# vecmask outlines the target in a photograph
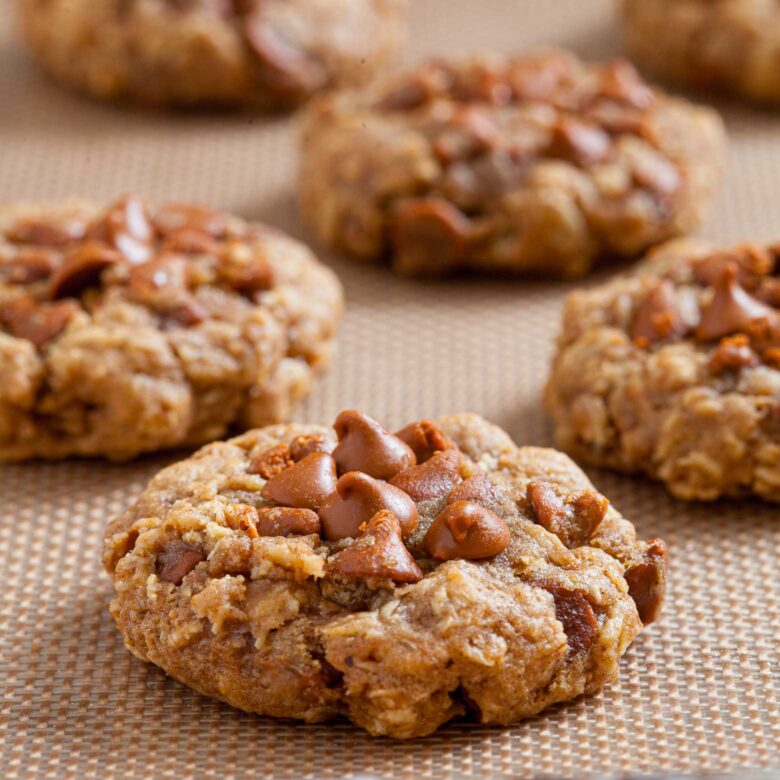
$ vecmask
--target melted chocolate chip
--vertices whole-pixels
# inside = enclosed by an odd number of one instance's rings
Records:
[[[329,571],[345,577],[364,579],[374,578],[391,580],[395,583],[414,583],[422,579],[423,573],[403,543],[399,522],[393,513],[385,510],[378,513],[368,522],[364,530],[351,546],[331,558],[328,564]]]
[[[414,501],[403,491],[385,482],[374,479],[365,473],[353,471],[342,476],[338,481],[335,492],[324,501],[319,512],[325,537],[332,540],[356,536],[361,525],[382,510],[388,510],[392,512],[400,524],[402,535],[406,538],[416,529],[418,521],[418,513]]]
[[[333,426],[340,441],[332,453],[340,474],[350,471],[362,471],[377,479],[388,480],[399,472],[415,464],[416,458],[410,447],[400,439],[387,431],[376,421],[361,412],[349,410],[339,414]]]
[[[295,463],[271,478],[266,484],[262,492],[263,497],[285,506],[318,510],[323,502],[336,488],[336,470],[334,460],[326,453],[312,453],[299,462]]]
[[[398,474],[390,480],[391,484],[401,489],[417,502],[442,498],[448,495],[462,480],[460,473],[460,467],[462,459],[461,453],[457,450],[444,450],[436,453],[429,459],[423,463],[405,470]]]
[[[773,319],[777,316],[773,309],[752,296],[740,286],[737,277],[737,266],[733,263],[729,263],[723,268],[714,285],[712,299],[702,307],[701,318],[694,335],[699,341],[710,341],[746,330],[752,323],[767,318]]]
[[[510,539],[509,528],[504,520],[485,507],[469,501],[456,501],[445,508],[434,520],[424,538],[424,546],[429,555],[438,560],[450,560],[458,558],[475,560],[493,557],[505,549]]]

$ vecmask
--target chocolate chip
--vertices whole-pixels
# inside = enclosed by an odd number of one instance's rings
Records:
[[[582,592],[566,588],[555,584],[546,583],[542,585],[554,598],[556,616],[562,625],[568,641],[569,651],[572,655],[577,655],[587,652],[595,639],[597,631],[597,622],[595,613],[589,601]]]
[[[744,334],[736,334],[736,335],[722,339],[718,346],[711,354],[708,362],[708,366],[711,372],[716,375],[729,371],[737,371],[742,368],[756,366],[760,362],[758,356],[751,347],[749,337]]]
[[[465,107],[456,111],[439,131],[433,142],[433,150],[437,157],[445,164],[450,164],[458,160],[469,159],[490,149],[495,145],[497,132],[495,124],[484,112],[471,107]]]
[[[28,219],[17,222],[4,235],[11,243],[26,244],[42,247],[50,247],[61,248],[83,237],[85,230],[83,223],[75,221],[58,224],[40,219]]]
[[[664,599],[668,564],[668,551],[664,542],[660,539],[654,539],[647,542],[647,547],[640,562],[628,567],[624,575],[630,594],[636,605],[640,620],[646,625],[653,622],[658,616]]]
[[[154,220],[157,228],[164,237],[171,237],[182,231],[193,233],[204,234],[212,238],[219,239],[224,237],[227,230],[225,219],[220,213],[203,207],[185,204],[170,204],[160,208],[156,213]]]
[[[630,331],[631,338],[642,347],[667,340],[684,336],[688,328],[680,310],[677,294],[673,283],[667,279],[661,279],[654,285],[640,303],[635,311]]]
[[[290,457],[296,462],[301,460],[308,455],[317,452],[324,452],[330,454],[333,449],[333,445],[322,434],[304,434],[295,437],[292,441],[289,446]]]
[[[472,224],[469,218],[451,203],[436,197],[403,200],[395,209],[392,226],[393,240],[396,250],[396,264],[401,272],[407,270],[434,274],[441,273],[455,266],[463,259],[472,231]]]
[[[297,101],[309,93],[322,87],[327,81],[327,74],[323,65],[310,57],[292,41],[270,23],[263,11],[262,6],[258,5],[243,18],[242,30],[249,50],[257,60],[261,68],[260,76],[278,96],[284,100]]]
[[[49,293],[52,298],[77,297],[87,289],[99,285],[103,271],[120,262],[122,258],[114,249],[99,241],[89,241],[66,253],[61,266],[51,280]]]
[[[187,255],[215,255],[219,252],[220,246],[219,242],[206,233],[187,228],[183,228],[167,234],[160,248],[161,252],[181,253]]]
[[[4,275],[10,284],[27,285],[46,280],[51,277],[61,263],[62,258],[59,253],[45,249],[30,249],[21,253],[10,260],[5,262],[0,262],[0,275]]]
[[[591,490],[585,490],[575,495],[567,502],[558,493],[551,483],[535,480],[528,484],[527,495],[537,521],[544,528],[557,536],[568,547],[572,549],[583,545],[588,541],[605,517],[609,504],[608,500],[598,492]]]
[[[447,499],[448,504],[463,500],[479,504],[495,512],[499,512],[502,507],[504,497],[495,482],[487,474],[478,474],[465,480],[450,493]]]
[[[320,520],[316,512],[310,509],[286,507],[263,507],[258,510],[258,520],[256,524],[257,533],[261,536],[282,536],[320,534]]]
[[[109,208],[101,218],[89,227],[88,236],[111,245],[118,250],[127,262],[133,264],[146,262],[152,255],[151,243],[154,237],[154,230],[142,202],[135,197],[125,197]]]
[[[332,457],[324,453],[312,453],[299,462],[295,463],[271,478],[263,488],[262,496],[279,504],[292,507],[309,509],[317,511],[322,503],[336,488],[336,468]]]
[[[462,457],[459,450],[445,450],[434,454],[431,458],[419,465],[406,469],[391,479],[390,483],[404,491],[416,502],[442,498],[448,495],[462,480],[460,473],[460,468]]]
[[[409,536],[415,529],[418,523],[418,514],[416,504],[405,492],[383,481],[377,480],[362,472],[354,471],[343,475],[338,481],[335,492],[324,501],[319,511],[325,537],[332,540],[356,536],[361,525],[382,510],[390,510],[398,520],[403,537]]]
[[[338,438],[338,444],[332,452],[340,474],[350,471],[361,471],[377,479],[387,480],[403,470],[416,463],[415,455],[409,446],[396,436],[390,433],[376,421],[363,413],[355,410],[348,410],[339,414],[333,426]]]
[[[74,301],[62,301],[51,303],[40,303],[28,296],[14,301],[4,306],[0,312],[0,320],[8,329],[13,336],[27,340],[33,343],[36,347],[40,347],[58,336],[81,310],[80,306]]]
[[[449,449],[456,449],[456,445],[442,430],[437,424],[427,418],[409,424],[394,434],[403,441],[413,450],[418,464],[426,461],[437,452]]]
[[[400,524],[392,512],[384,510],[376,514],[367,524],[365,529],[352,545],[330,559],[328,563],[328,572],[346,577],[364,579],[372,578],[381,579],[389,579],[396,583],[414,583],[422,579],[423,573],[403,543]]]
[[[156,564],[157,574],[160,580],[176,585],[180,585],[186,575],[192,571],[200,562],[206,560],[206,556],[202,550],[184,543],[179,543],[157,555]]]
[[[741,287],[737,279],[737,265],[729,262],[722,270],[714,285],[712,298],[702,307],[700,321],[694,334],[699,341],[708,341],[718,339],[744,330],[752,323],[765,318],[773,318],[777,315],[772,308],[753,297]]]
[[[640,110],[644,110],[650,107],[654,100],[652,90],[644,81],[634,66],[624,60],[613,60],[603,66],[599,80],[599,95],[609,100],[624,104]]]
[[[220,261],[218,272],[220,278],[236,291],[248,297],[252,298],[258,293],[272,288],[274,283],[273,271],[266,257],[241,240],[227,241],[220,254]]]
[[[543,153],[550,157],[561,159],[574,163],[579,166],[586,167],[605,161],[611,155],[612,143],[610,136],[599,127],[581,121],[566,117],[561,117],[552,128],[552,134],[549,142]]]
[[[257,474],[267,480],[277,475],[294,463],[287,445],[279,444],[269,448],[261,452],[253,458],[248,467],[248,473],[253,474]]]
[[[128,274],[128,289],[133,296],[142,300],[155,297],[161,290],[172,291],[186,290],[188,283],[187,264],[183,258],[173,255],[165,254],[143,263],[131,267]]]
[[[460,500],[449,505],[437,515],[424,537],[424,546],[429,555],[438,560],[449,560],[461,558],[471,560],[493,557],[505,549],[510,540],[510,531],[505,521],[500,517],[485,507],[470,501]]]

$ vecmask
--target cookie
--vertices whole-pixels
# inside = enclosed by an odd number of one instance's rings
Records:
[[[110,609],[130,651],[193,688],[250,712],[316,723],[343,715],[374,735],[408,738],[427,734],[465,712],[484,724],[507,724],[540,712],[551,704],[593,692],[618,677],[619,660],[640,630],[658,615],[665,589],[667,552],[662,540],[638,541],[633,527],[597,491],[569,458],[553,450],[515,446],[503,431],[471,413],[418,421],[393,434],[362,412],[348,410],[337,416],[333,430],[313,425],[272,425],[208,447],[157,474],[132,508],[111,523],[105,535],[104,561],[117,589]]]
[[[202,444],[226,434],[234,425],[242,429],[285,420],[293,403],[308,391],[314,374],[327,364],[342,306],[342,293],[337,279],[303,245],[270,228],[196,206],[172,204],[152,209],[130,196],[106,208],[81,203],[52,206],[0,207],[0,460],[100,456],[121,460],[159,449]]]
[[[680,240],[659,247],[634,275],[620,278],[594,290],[574,292],[566,303],[562,331],[546,392],[546,406],[554,421],[558,445],[580,460],[629,472],[642,472],[662,481],[680,499],[713,500],[723,496],[757,496],[770,501],[780,501],[780,248],[745,244],[719,251],[699,242]]]
[[[24,35],[37,58],[55,79],[97,97],[155,105],[194,106],[247,106],[265,109],[289,109],[328,87],[363,82],[396,57],[404,36],[406,0],[18,0]]]
[[[578,277],[607,257],[636,255],[648,246],[691,230],[701,222],[719,178],[724,139],[722,123],[715,113],[651,89],[625,61],[588,65],[567,52],[554,51],[507,59],[480,57],[454,62],[435,61],[396,77],[389,77],[363,89],[327,96],[311,105],[303,135],[298,197],[303,215],[323,243],[364,260],[388,259],[397,272],[409,275],[440,275],[460,269]]]
[[[669,81],[710,91],[723,90],[763,102],[780,104],[780,5],[771,0],[622,0],[620,7],[623,31],[627,49],[639,65]]]

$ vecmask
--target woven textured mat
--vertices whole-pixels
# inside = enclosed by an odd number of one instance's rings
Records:
[[[750,502],[692,506],[673,501],[655,484],[598,472],[591,476],[643,535],[662,535],[674,556],[671,592],[663,619],[642,635],[623,660],[621,680],[599,695],[562,706],[518,727],[489,729],[461,722],[425,739],[404,743],[372,739],[347,724],[307,727],[249,716],[198,695],[127,653],[106,609],[111,587],[97,560],[103,527],[173,455],[121,467],[87,462],[0,467],[0,691],[0,772],[7,778],[278,777],[282,778],[389,777],[591,776],[780,767],[780,525],[778,509]],[[548,444],[551,434],[538,405],[566,285],[472,280],[425,285],[396,279],[381,269],[354,267],[329,257],[345,282],[349,307],[334,368],[296,414],[303,421],[330,421],[342,407],[359,406],[393,426],[418,417],[460,410],[475,410],[507,428],[518,442]],[[107,199],[131,190],[157,201],[168,198],[201,201],[278,225],[305,238],[293,207],[294,134],[291,120],[226,116],[173,116],[129,112],[84,101],[46,82],[14,42],[7,8],[0,9],[0,201],[56,199],[76,195]],[[594,57],[616,50],[609,0],[415,0],[411,57],[481,48],[507,50],[557,42]],[[722,104],[732,136],[727,183],[704,233],[717,240],[780,237],[777,197],[780,166],[780,115]]]

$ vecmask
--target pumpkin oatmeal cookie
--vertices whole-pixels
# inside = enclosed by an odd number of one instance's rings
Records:
[[[780,104],[780,3],[775,0],[620,0],[620,10],[627,49],[640,66],[667,80],[706,90],[723,90],[763,102]]]
[[[248,224],[238,218],[196,206],[174,204],[152,209],[130,196],[106,208],[78,203],[55,206],[0,207],[0,460],[100,456],[121,460],[159,449],[202,444],[226,434],[233,426],[245,428],[284,420],[294,402],[308,392],[314,374],[327,364],[343,302],[339,282],[303,245],[269,227]]]
[[[459,61],[434,61],[399,76],[391,76],[361,89],[325,96],[310,107],[304,126],[298,190],[302,214],[323,243],[366,261],[388,260],[396,272],[409,275],[441,275],[462,269],[568,277],[585,275],[597,262],[613,257],[633,257],[652,245],[692,230],[701,223],[719,179],[724,141],[723,125],[716,113],[649,87],[629,64],[621,60],[590,65],[563,51],[549,51],[506,59],[479,56]]]
[[[656,618],[664,596],[667,552],[662,540],[638,541],[633,528],[567,457],[552,450],[515,446],[504,432],[473,414],[417,421],[392,434],[364,413],[349,409],[338,416],[332,430],[314,425],[276,425],[205,447],[192,457],[160,472],[130,509],[110,524],[105,535],[104,560],[117,592],[110,608],[129,650],[199,691],[251,712],[315,723],[344,715],[372,734],[406,738],[429,734],[447,721],[466,712],[484,724],[505,724],[539,713],[551,704],[594,692],[617,677],[620,658],[643,626]]]
[[[97,97],[155,105],[196,106],[252,106],[268,109],[290,109],[315,93],[337,85],[362,83],[397,56],[404,35],[406,0],[17,0],[25,37],[41,64],[55,79]]]
[[[754,496],[780,502],[780,248],[745,244],[717,251],[697,241],[677,240],[657,249],[634,273],[593,290],[574,292],[567,301],[558,349],[546,391],[546,405],[554,421],[558,444],[577,459],[630,472],[643,472],[664,482],[671,492],[681,499],[712,500],[724,496]]]

